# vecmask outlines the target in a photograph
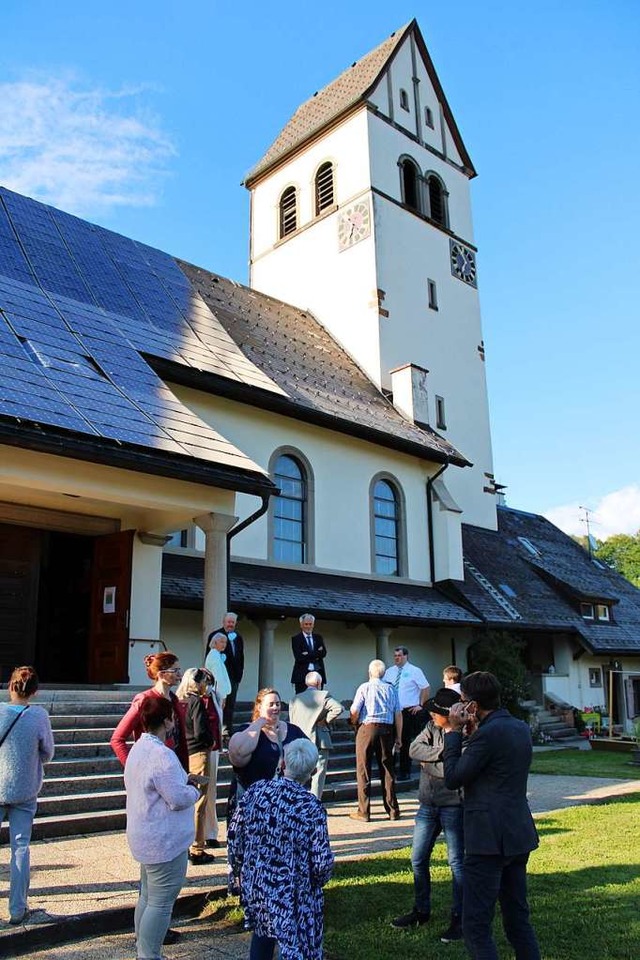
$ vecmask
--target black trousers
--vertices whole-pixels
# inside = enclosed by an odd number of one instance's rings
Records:
[[[233,734],[233,719],[239,683],[235,681],[231,681],[231,691],[227,696],[223,710],[223,735],[228,738]]]
[[[465,855],[463,870],[463,932],[465,944],[473,960],[499,960],[492,934],[492,926],[496,903],[500,903],[504,931],[515,952],[515,960],[540,960],[541,956],[535,933],[530,923],[527,896],[526,870],[529,853],[510,858],[499,855]]]

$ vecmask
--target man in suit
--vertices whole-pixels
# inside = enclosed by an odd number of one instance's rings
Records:
[[[499,960],[491,930],[496,901],[500,902],[504,931],[515,952],[516,960],[540,960],[540,952],[535,933],[530,923],[527,896],[526,867],[530,852],[538,846],[538,838],[527,800],[527,780],[532,754],[531,734],[528,725],[500,707],[500,685],[494,674],[477,671],[461,680],[461,702],[451,706],[444,747],[444,773],[446,786],[451,790],[464,788],[464,822],[465,852],[463,874],[463,935],[468,951],[474,960]],[[462,732],[465,725],[470,736],[462,753]]]
[[[291,722],[301,728],[310,740],[317,746],[319,755],[317,766],[311,782],[311,792],[321,801],[327,771],[329,754],[332,744],[329,724],[348,712],[328,692],[322,690],[322,678],[317,671],[310,671],[305,678],[306,690],[292,699],[289,705],[289,718]]]
[[[244,673],[244,643],[243,638],[236,630],[238,615],[232,612],[228,612],[224,615],[222,627],[212,632],[208,639],[209,646],[214,634],[223,633],[227,638],[227,645],[224,652],[225,664],[231,685],[231,691],[226,698],[223,710],[223,739],[228,740],[233,733],[233,719],[238,689]]]
[[[314,632],[315,617],[309,613],[305,613],[298,618],[302,630],[291,638],[292,648],[294,659],[294,666],[292,671],[291,680],[295,687],[296,694],[300,694],[306,689],[305,678],[307,673],[316,671],[321,675],[322,683],[326,684],[326,677],[324,663],[324,659],[326,655],[326,648],[322,636]]]

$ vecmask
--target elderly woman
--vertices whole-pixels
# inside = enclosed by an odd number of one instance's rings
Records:
[[[325,811],[320,802],[303,786],[311,777],[318,759],[318,749],[306,738],[288,743],[284,749],[284,774],[282,778],[255,783],[240,799],[231,823],[228,838],[228,851],[231,868],[240,881],[241,899],[247,921],[253,929],[249,960],[271,960],[277,942],[282,960],[323,960],[323,887],[332,874],[333,858],[329,843]]]
[[[135,695],[129,709],[115,729],[110,741],[112,749],[124,767],[131,748],[130,739],[137,741],[143,732],[140,712],[142,704],[148,698],[156,699],[161,698],[166,699],[175,707],[178,700],[170,688],[179,683],[182,675],[178,658],[171,650],[145,656],[144,662],[149,679],[153,681],[153,687]],[[188,751],[183,723],[179,711],[175,710],[174,730],[166,739],[166,746],[174,750],[185,770],[189,769]]]
[[[54,754],[54,741],[48,713],[41,707],[31,705],[30,701],[37,691],[39,683],[35,670],[30,665],[15,668],[9,682],[9,703],[0,703],[0,820],[8,819],[11,846],[9,904],[10,924],[17,925],[26,920],[29,914],[27,900],[30,881],[30,854],[29,847],[38,794],[43,783],[43,765],[51,760]]]
[[[231,737],[229,744],[229,757],[240,785],[245,789],[260,779],[271,779],[281,772],[283,765],[283,751],[286,744],[298,739],[307,739],[303,731],[297,726],[280,719],[281,703],[279,694],[274,688],[263,688],[258,693],[255,700],[251,722]]]
[[[214,736],[205,700],[211,675],[205,668],[189,668],[185,672],[176,692],[185,732],[189,756],[189,772],[207,778],[208,783],[211,776],[211,753],[213,747],[218,745]],[[189,861],[196,866],[211,863],[215,857],[205,852],[205,844],[211,830],[213,820],[209,789],[199,799],[195,806],[195,838],[189,850]]]
[[[193,808],[207,785],[194,774],[187,775],[174,752],[166,748],[166,741],[173,731],[174,715],[172,703],[166,697],[147,697],[140,706],[139,713],[143,732],[131,749],[126,762],[124,776],[126,794],[127,838],[132,855],[140,864],[140,893],[134,916],[138,960],[162,960],[161,946],[168,929],[173,906],[186,877],[188,850],[195,836]]]
[[[215,680],[214,687],[216,693],[223,707],[224,707],[227,696],[231,693],[232,687],[230,679],[225,664],[225,651],[228,641],[226,634],[222,633],[215,633],[211,638],[209,651],[205,660],[205,667],[212,673]]]

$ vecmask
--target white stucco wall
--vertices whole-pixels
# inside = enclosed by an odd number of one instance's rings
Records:
[[[156,640],[159,638],[161,585],[162,547],[142,543],[136,535],[133,541],[131,593],[129,633],[132,638]]]
[[[314,547],[311,568],[371,575],[371,532],[369,492],[372,478],[383,471],[395,478],[403,493],[408,521],[406,528],[409,578],[420,582],[429,580],[426,496],[426,479],[436,466],[406,455],[316,426],[181,387],[171,386],[177,396],[207,422],[214,424],[251,456],[257,463],[266,468],[274,451],[284,446],[300,452],[309,463],[313,476],[311,496],[314,519]],[[268,557],[268,523],[266,515],[233,539],[233,556],[265,561]],[[254,498],[237,496],[236,513],[241,519],[255,510],[260,503]]]

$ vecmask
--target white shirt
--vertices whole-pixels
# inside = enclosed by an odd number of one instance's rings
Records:
[[[223,655],[216,649],[212,647],[207,655],[205,662],[205,666],[213,675],[215,679],[215,689],[218,695],[221,699],[225,699],[231,692],[232,687],[224,661]]]
[[[399,704],[401,709],[420,705],[420,692],[430,685],[422,670],[416,666],[407,661],[402,668],[394,664],[386,670],[383,680],[395,686],[399,671],[401,671],[399,683],[397,687]]]

